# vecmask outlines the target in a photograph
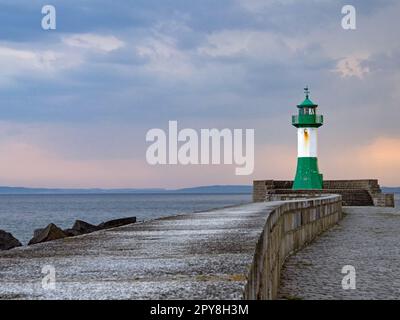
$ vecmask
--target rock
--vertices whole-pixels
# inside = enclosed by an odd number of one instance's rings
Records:
[[[2,230],[0,230],[0,250],[8,250],[13,248],[22,246],[22,244],[14,237],[13,237],[11,233],[6,232]]]
[[[99,224],[98,227],[100,229],[107,229],[111,228],[118,227],[134,223],[136,222],[136,217],[127,217],[129,218],[124,218],[112,220]]]
[[[66,235],[68,237],[72,237],[82,235],[80,234],[83,234],[78,231],[74,229],[64,229],[63,231]]]
[[[96,226],[81,220],[76,220],[72,228],[73,231],[74,229],[77,233],[81,234],[85,234],[93,232],[98,230],[100,229]]]
[[[44,229],[42,228],[38,229],[35,229],[33,235],[34,238],[38,236],[41,232],[43,232]]]
[[[59,239],[67,237],[66,233],[54,224],[52,223],[45,228],[40,231],[38,229],[33,238],[29,241],[28,245],[30,245],[45,242]]]

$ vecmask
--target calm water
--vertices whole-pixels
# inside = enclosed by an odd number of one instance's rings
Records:
[[[111,219],[132,216],[136,216],[138,220],[147,220],[180,213],[197,211],[237,204],[251,202],[251,195],[226,194],[222,195],[188,194],[118,194],[84,195],[0,195],[0,229],[10,232],[23,243],[27,243],[32,236],[34,229],[42,228],[52,222],[63,228],[69,228],[77,218],[95,224]]]

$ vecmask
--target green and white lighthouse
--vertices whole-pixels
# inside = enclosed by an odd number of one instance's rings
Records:
[[[319,127],[323,125],[323,116],[316,113],[318,105],[314,104],[309,97],[310,92],[307,86],[305,92],[306,97],[304,101],[297,106],[298,110],[298,115],[292,116],[292,123],[297,129],[298,133],[298,150],[297,169],[293,187],[294,190],[305,189],[323,189],[323,176],[319,172],[317,154],[317,131]]]

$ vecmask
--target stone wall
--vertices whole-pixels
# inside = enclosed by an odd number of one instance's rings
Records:
[[[279,206],[271,212],[268,218],[263,231],[258,241],[253,261],[248,274],[248,281],[245,287],[244,294],[244,299],[258,299],[267,300],[276,298],[279,286],[280,272],[286,258],[292,253],[309,243],[320,234],[338,222],[342,217],[341,195],[327,195],[319,198],[293,201],[288,201]]]
[[[282,189],[278,189],[267,193],[265,200],[268,201],[291,200],[302,198],[313,198],[321,196],[325,194],[340,194],[342,197],[342,206],[374,206],[374,202],[373,199],[368,191],[364,189],[334,189],[312,190],[302,190]]]
[[[252,194],[253,198],[253,202],[261,202],[266,201],[266,196],[268,191],[270,190],[274,190],[275,188],[273,182],[273,180],[255,180],[257,181],[253,181],[253,192]]]
[[[370,191],[372,193],[380,193],[381,191],[379,184],[377,179],[364,179],[360,180],[328,180],[324,181],[323,188],[326,189],[362,189]]]
[[[327,180],[323,181],[323,188],[326,189],[365,189],[370,191],[373,193],[380,192],[380,187],[377,179],[360,179],[358,180]],[[291,189],[293,185],[293,181],[289,180],[264,180],[276,189]]]
[[[361,180],[330,180],[324,181],[324,190],[292,190],[293,181],[271,180],[264,180],[254,181],[253,186],[253,201],[257,202],[273,200],[280,200],[291,199],[295,197],[300,198],[304,197],[304,194],[309,195],[318,196],[322,194],[340,194],[342,197],[343,205],[348,206],[379,206],[394,207],[394,194],[383,194],[376,179],[365,179]]]
[[[380,193],[378,194],[374,194],[373,196],[373,200],[374,206],[381,207],[395,207],[394,194],[386,194]]]

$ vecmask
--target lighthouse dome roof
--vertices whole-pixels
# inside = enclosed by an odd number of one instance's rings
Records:
[[[304,101],[300,104],[299,103],[298,107],[317,107],[318,105],[313,103],[309,98],[308,96],[307,96]]]
[[[308,86],[307,85],[304,89],[305,96],[305,100],[300,104],[297,107],[301,108],[306,107],[314,107],[314,108],[318,106],[319,105],[314,104],[309,98],[310,91]]]

